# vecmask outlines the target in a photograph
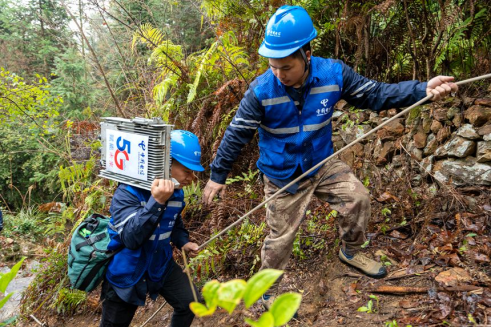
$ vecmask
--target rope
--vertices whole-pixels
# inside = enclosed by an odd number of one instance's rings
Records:
[[[251,214],[262,207],[277,196],[309,174],[323,165],[331,159],[345,150],[377,131],[391,122],[404,115],[414,108],[431,99],[435,95],[429,95],[396,115],[368,132],[331,155],[282,188],[251,210],[245,214],[236,221],[230,225],[201,245],[199,246],[199,250],[202,249],[211,242],[225,233],[238,224]],[[461,81],[456,83],[457,85],[461,85],[484,79],[490,78],[492,74],[488,74],[480,76]]]

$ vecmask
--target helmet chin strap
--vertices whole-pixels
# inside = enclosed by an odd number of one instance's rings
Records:
[[[305,75],[309,68],[309,63],[305,52],[302,47],[299,50],[304,61],[305,65],[305,67],[303,76],[304,78],[304,74]],[[303,82],[302,80],[301,88],[304,87],[305,84],[307,80],[307,75]]]
[[[302,47],[299,50],[303,59],[305,63],[305,69],[304,71],[305,73],[308,69],[309,65],[306,54]]]

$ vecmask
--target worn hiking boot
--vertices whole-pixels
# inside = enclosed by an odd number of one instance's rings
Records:
[[[264,294],[264,296],[263,294],[260,300],[261,305],[262,304],[266,311],[270,311],[268,310],[272,307],[271,306],[275,300],[276,299],[276,295],[268,295]]]
[[[260,302],[263,306],[265,310],[265,311],[269,311],[272,305],[277,297],[277,295],[271,295],[265,294],[260,298]],[[299,318],[298,317],[298,313],[297,310],[293,317],[295,319]]]
[[[385,267],[380,263],[373,260],[367,257],[360,252],[358,252],[353,256],[348,256],[340,249],[339,253],[339,257],[341,261],[354,267],[358,269],[368,276],[377,279],[385,277],[387,275],[387,271]]]

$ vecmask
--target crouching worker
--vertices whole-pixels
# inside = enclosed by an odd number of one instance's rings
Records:
[[[105,280],[102,286],[101,299],[103,303],[102,317],[100,326],[129,326],[138,306],[144,306],[147,294],[154,300],[161,294],[174,309],[170,326],[191,326],[194,316],[188,305],[194,300],[188,277],[172,259],[173,252],[171,243],[180,249],[184,249],[191,256],[197,256],[198,245],[190,242],[180,214],[184,206],[184,194],[181,188],[190,184],[194,178],[194,171],[204,171],[200,163],[201,152],[198,138],[188,131],[174,130],[171,134],[171,155],[173,159],[170,175],[179,182],[180,186],[176,190],[172,180],[155,179],[150,191],[123,184],[119,185],[113,197],[110,209],[112,217],[111,241],[107,249],[124,248],[116,254],[109,264]]]

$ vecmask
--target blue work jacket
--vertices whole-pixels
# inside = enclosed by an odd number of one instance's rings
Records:
[[[112,216],[109,231],[112,239],[108,246],[108,250],[116,250],[123,246],[124,248],[115,255],[109,264],[106,277],[110,283],[120,288],[126,288],[136,285],[145,275],[152,281],[157,282],[163,279],[167,273],[172,256],[172,247],[170,242],[180,248],[188,242],[188,233],[184,227],[180,214],[184,206],[184,194],[182,190],[176,190],[169,200],[163,205],[159,204],[151,195],[150,191],[120,184],[113,197],[110,211]]]
[[[369,108],[377,111],[408,106],[425,97],[427,82],[407,81],[394,84],[387,84],[368,79],[356,73],[348,66],[339,60],[311,57],[311,63],[308,77],[304,87],[302,96],[303,104],[301,109],[288,93],[286,87],[269,70],[254,80],[241,101],[238,111],[226,131],[211,167],[211,181],[223,184],[243,146],[251,140],[256,130],[259,130],[259,141],[260,155],[257,165],[262,173],[276,180],[287,180],[299,169],[305,172],[333,153],[331,120],[334,106],[338,100],[343,99],[357,108]]]

